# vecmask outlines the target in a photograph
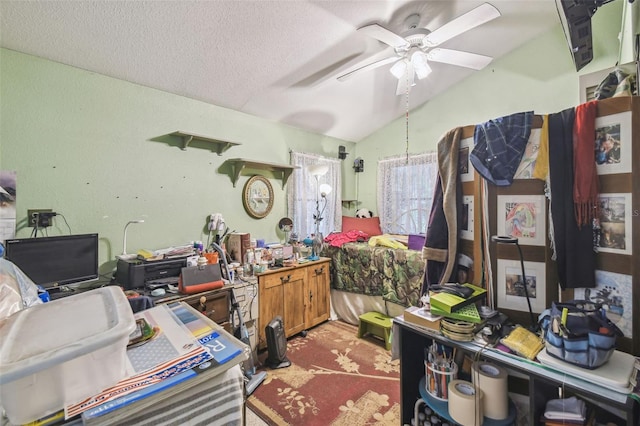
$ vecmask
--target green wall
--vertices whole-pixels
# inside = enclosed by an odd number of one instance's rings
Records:
[[[26,227],[27,209],[50,208],[64,216],[54,218],[54,227],[48,229],[49,235],[68,234],[70,228],[72,233],[99,233],[101,273],[109,273],[115,264],[114,257],[122,252],[123,227],[131,219],[144,219],[146,223],[129,226],[127,238],[127,253],[133,253],[142,248],[154,249],[184,244],[193,240],[207,241],[206,226],[208,215],[215,212],[222,213],[229,227],[269,241],[277,241],[285,238],[277,228],[278,219],[286,215],[286,194],[278,178],[270,178],[275,194],[274,210],[265,218],[257,221],[245,213],[242,203],[242,189],[249,176],[242,176],[234,188],[224,160],[232,158],[245,158],[279,164],[289,164],[289,149],[337,157],[338,145],[346,145],[348,153],[354,150],[354,143],[305,132],[245,114],[8,50],[2,49],[0,53],[0,169],[17,171],[17,237],[28,237],[33,229]],[[179,148],[179,139],[161,137],[177,130],[242,143],[219,156],[205,146],[195,143],[184,151]],[[344,162],[344,188],[353,188],[354,177],[349,162]]]
[[[623,0],[608,4],[598,9],[592,20],[594,59],[577,74],[561,25],[493,62],[489,66],[418,108],[409,113],[409,152],[416,153],[435,150],[440,137],[455,127],[475,124],[520,111],[533,111],[540,114],[553,113],[579,104],[579,76],[615,66],[618,55],[618,44],[617,37],[621,26]],[[365,171],[358,176],[360,205],[377,213],[376,194],[377,161],[385,157],[404,154],[406,147],[406,123],[404,115],[381,130],[357,143],[355,155],[365,159]],[[429,84],[428,78],[416,84]]]
[[[146,223],[129,227],[126,250],[130,253],[142,248],[155,249],[207,238],[205,224],[210,213],[221,212],[230,228],[272,241],[282,239],[276,224],[286,213],[286,196],[279,179],[271,178],[275,193],[275,205],[267,219],[251,219],[242,208],[242,188],[249,176],[242,176],[234,188],[224,160],[239,157],[275,163],[289,164],[289,149],[337,157],[338,145],[346,145],[349,156],[343,163],[343,198],[359,198],[359,206],[376,211],[376,168],[379,158],[405,153],[405,115],[356,144],[305,132],[256,117],[0,48],[0,169],[18,171],[17,237],[28,237],[32,229],[26,226],[27,208],[50,208],[65,216],[55,218],[49,235],[69,234],[68,224],[72,233],[99,232],[101,272],[108,273],[114,266],[114,257],[122,252],[122,231],[127,221],[142,218]],[[441,135],[453,127],[476,123],[518,111],[533,110],[538,113],[552,113],[579,103],[579,82],[560,26],[525,45],[410,113],[410,153],[434,150]],[[622,0],[601,7],[594,16],[594,60],[579,73],[591,73],[615,65],[618,52],[617,34],[620,27]],[[220,156],[197,143],[183,152],[175,139],[161,137],[178,130],[241,143]],[[358,155],[365,160],[365,171],[356,175],[351,166]]]

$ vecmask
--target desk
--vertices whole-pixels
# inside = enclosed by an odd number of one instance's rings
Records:
[[[191,294],[178,294],[166,293],[165,295],[157,297],[151,297],[156,305],[165,303],[184,302],[191,306],[199,312],[202,313],[210,319],[220,325],[225,325],[229,322],[231,306],[231,297],[230,293],[232,286],[226,285],[222,288]]]
[[[434,341],[475,354],[482,350],[481,358],[498,364],[512,372],[516,372],[528,377],[528,390],[530,406],[529,418],[536,424],[544,412],[546,401],[558,394],[558,388],[563,386],[566,396],[574,395],[596,405],[601,409],[612,413],[611,418],[621,417],[616,424],[636,425],[640,419],[640,404],[628,394],[618,392],[569,375],[560,369],[553,368],[490,348],[485,349],[474,343],[452,341],[434,331],[406,322],[400,316],[393,319],[393,338],[397,340],[400,358],[401,403],[402,407],[401,424],[410,424],[416,400],[421,397],[419,391],[419,383],[424,375],[424,348]]]

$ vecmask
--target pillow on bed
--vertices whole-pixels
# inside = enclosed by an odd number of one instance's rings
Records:
[[[382,235],[382,231],[380,227],[380,222],[379,217],[363,218],[359,218],[346,216],[342,216],[342,232],[354,230],[360,231],[372,236]]]

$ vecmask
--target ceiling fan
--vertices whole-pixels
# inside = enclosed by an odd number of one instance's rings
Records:
[[[409,87],[415,85],[415,76],[422,80],[431,72],[430,61],[455,65],[480,70],[489,64],[493,58],[486,56],[467,52],[436,47],[446,41],[500,16],[500,11],[487,2],[432,31],[425,28],[418,28],[419,14],[412,14],[406,19],[405,23],[409,29],[400,36],[376,23],[359,28],[359,32],[374,38],[394,48],[394,55],[368,64],[336,77],[340,81],[344,81],[357,74],[392,63],[390,71],[398,80],[396,95],[404,94]]]

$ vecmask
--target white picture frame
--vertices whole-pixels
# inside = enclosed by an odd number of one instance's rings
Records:
[[[522,268],[519,260],[512,260],[498,259],[497,264],[497,304],[499,308],[521,311],[528,311],[527,299],[520,284],[522,273]],[[534,313],[539,313],[546,309],[546,286],[545,263],[541,262],[531,262],[525,261],[524,264],[527,281],[527,286],[531,308]]]
[[[472,196],[466,195],[462,197],[463,219],[461,226],[460,237],[467,240],[474,240],[474,197]]]
[[[544,246],[546,239],[546,222],[545,199],[544,195],[499,195],[497,198],[497,229],[498,235],[502,235],[516,237],[521,245],[529,245]]]
[[[596,270],[595,275],[596,287],[588,289],[582,288],[574,289],[574,299],[581,300],[587,300],[602,304],[603,308],[607,311],[607,318],[611,320],[623,333],[625,338],[633,338],[633,300],[632,277],[631,275],[622,274],[600,270]]]
[[[461,140],[459,145],[459,149],[458,164],[460,181],[463,182],[473,181],[474,177],[475,170],[470,160],[470,154],[473,149],[474,145],[474,137],[470,137]]]
[[[594,141],[594,147],[597,171],[598,175],[625,173],[632,173],[632,128],[631,124],[632,120],[631,111],[627,111],[620,113],[599,117],[595,120],[596,137]]]
[[[632,255],[632,195],[629,193],[599,193],[600,221],[600,236],[598,246],[598,251],[612,253],[628,255]]]

